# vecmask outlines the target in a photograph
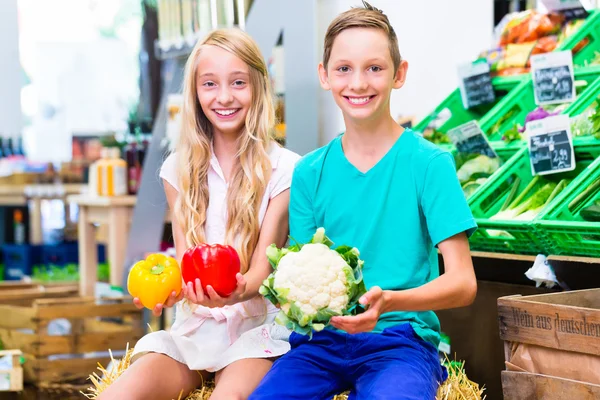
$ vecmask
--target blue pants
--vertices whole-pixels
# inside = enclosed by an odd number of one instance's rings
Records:
[[[439,384],[447,379],[447,371],[441,366],[436,348],[416,335],[410,324],[406,323],[385,330],[381,333],[363,333],[352,335],[342,332],[327,330],[315,333],[310,341],[308,337],[294,333],[290,336],[291,351],[276,361],[249,400],[285,399],[290,400],[330,400],[335,395],[351,389],[349,400],[367,399],[372,400],[434,400]]]

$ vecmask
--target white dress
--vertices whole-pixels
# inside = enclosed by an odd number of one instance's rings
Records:
[[[185,300],[176,304],[176,315],[174,323],[170,330],[150,333],[139,340],[134,348],[133,361],[148,352],[161,353],[187,365],[190,369],[215,372],[240,359],[253,358],[270,358],[285,354],[290,348],[288,340],[291,331],[273,322],[279,310],[260,295],[245,302],[219,308],[209,308],[197,305],[194,312]],[[209,202],[205,227],[206,241],[211,244],[224,242],[226,222],[226,202],[227,184],[217,159],[213,153],[208,174]],[[300,157],[291,151],[274,144],[269,153],[273,169],[271,177],[261,204],[259,215],[259,225],[263,220],[270,200],[290,187],[294,166]],[[178,190],[175,167],[176,163],[175,154],[171,154],[164,162],[159,175]]]

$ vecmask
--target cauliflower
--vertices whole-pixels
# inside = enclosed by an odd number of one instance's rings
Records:
[[[324,228],[318,228],[310,243],[302,245],[298,244],[285,248],[279,249],[273,244],[267,250],[267,256],[275,271],[263,282],[259,292],[281,309],[276,322],[302,334],[312,335],[312,331],[319,331],[325,328],[332,316],[354,314],[358,312],[358,298],[367,291],[362,278],[363,261],[359,259],[359,250],[348,246],[342,246],[332,249],[333,242],[326,236]]]

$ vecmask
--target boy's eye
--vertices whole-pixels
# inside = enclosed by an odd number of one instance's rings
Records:
[[[337,69],[338,71],[344,73],[349,71],[349,67],[345,66],[342,66]]]
[[[380,72],[382,69],[378,66],[374,66],[370,67],[373,72]]]

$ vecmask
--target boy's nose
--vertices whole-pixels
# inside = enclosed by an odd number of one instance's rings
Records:
[[[353,75],[349,87],[352,90],[358,91],[362,90],[366,90],[368,86],[368,84],[362,73],[358,72],[354,74]]]

